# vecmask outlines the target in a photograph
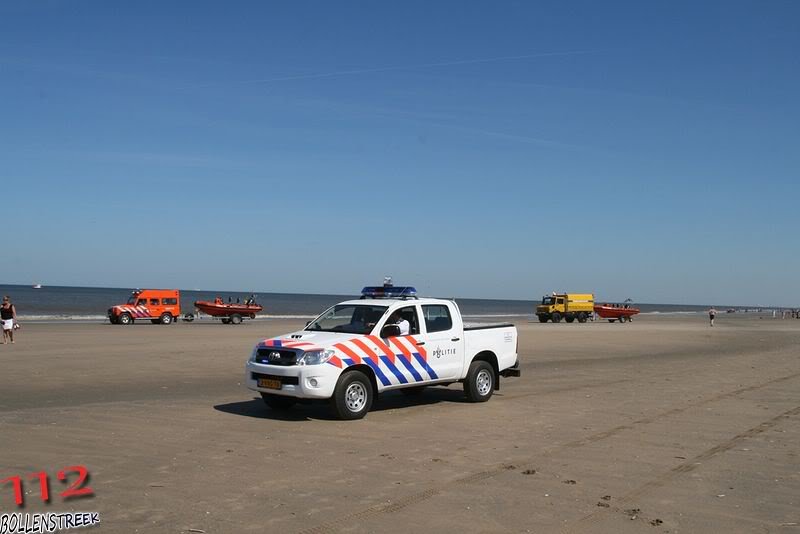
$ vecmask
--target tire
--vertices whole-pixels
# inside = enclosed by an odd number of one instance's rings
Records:
[[[470,402],[485,402],[489,400],[493,394],[496,377],[493,368],[488,362],[479,360],[471,362],[464,384],[464,391],[467,398]]]
[[[224,324],[228,324],[230,323],[230,319],[228,318],[222,318],[221,321]]]
[[[618,318],[620,324],[622,324],[626,322],[627,318],[624,316],[622,316]]]
[[[297,403],[297,399],[293,397],[289,397],[272,394],[261,392],[261,395],[263,400],[267,406],[274,410],[283,411],[290,409]]]
[[[400,390],[402,394],[408,397],[418,397],[425,391],[425,386],[417,386],[415,387],[410,387],[404,388]]]
[[[123,313],[119,315],[117,319],[117,323],[123,325],[128,325],[133,324],[133,320],[130,314],[128,313]]]
[[[548,317],[545,315],[538,315],[538,319],[540,323],[545,323],[548,321]]]
[[[567,316],[565,319],[566,322],[568,323],[572,323],[575,321],[575,317],[573,316]]]
[[[188,322],[192,322],[194,319],[194,315],[190,313],[184,316],[183,321]]]
[[[374,395],[372,385],[368,377],[360,371],[349,371],[341,376],[333,394],[332,403],[334,412],[340,419],[349,420],[362,419],[370,409],[372,404]]]
[[[556,312],[552,314],[552,322],[554,323],[558,323],[561,321],[562,317],[560,313],[558,312]]]
[[[579,312],[577,316],[577,319],[579,323],[586,323],[587,321],[587,314],[584,312]]]
[[[241,324],[242,322],[242,316],[238,314],[233,314],[230,318],[230,323],[236,325]]]
[[[160,317],[159,322],[164,325],[168,325],[172,323],[173,321],[173,317],[171,314],[167,313],[163,313]]]

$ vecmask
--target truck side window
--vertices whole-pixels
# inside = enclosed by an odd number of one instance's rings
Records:
[[[175,298],[163,298],[162,301],[162,305],[177,305],[177,299]]]
[[[430,333],[450,330],[452,327],[452,321],[448,306],[444,305],[423,305],[423,314],[425,318],[427,332]]]
[[[147,305],[147,299],[138,299],[136,306],[142,306]]]
[[[409,322],[410,327],[409,332],[410,335],[418,335],[420,332],[419,323],[415,306],[408,306],[410,307],[405,307],[398,310],[399,313],[402,318]]]
[[[155,306],[159,305],[159,300],[156,298],[151,298],[150,300],[150,304],[151,306]]]

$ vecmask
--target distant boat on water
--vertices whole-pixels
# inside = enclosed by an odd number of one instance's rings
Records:
[[[42,288],[42,284],[38,283],[32,286],[33,289],[40,289]]]

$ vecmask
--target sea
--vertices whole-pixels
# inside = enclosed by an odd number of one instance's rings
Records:
[[[85,321],[90,322],[107,320],[106,312],[112,305],[125,303],[134,288],[113,288],[58,286],[45,286],[36,290],[32,286],[0,284],[0,295],[9,295],[16,307],[19,321]],[[285,293],[266,293],[256,293],[257,302],[265,308],[258,318],[312,318],[329,307],[343,300],[357,298],[358,295],[340,295]],[[446,295],[441,298],[455,299],[465,317],[477,320],[495,317],[533,317],[538,300],[477,299]],[[252,293],[208,290],[181,290],[181,306],[183,314],[194,312],[193,303],[198,300],[212,300],[219,295],[226,301],[243,301]],[[642,313],[657,314],[691,314],[706,313],[708,305],[688,305],[635,303]],[[596,302],[606,302],[598,297]],[[721,311],[725,306],[717,306]]]

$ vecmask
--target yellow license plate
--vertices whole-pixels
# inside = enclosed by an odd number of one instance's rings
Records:
[[[281,390],[281,381],[277,379],[258,378],[258,386],[264,388],[274,389]]]

